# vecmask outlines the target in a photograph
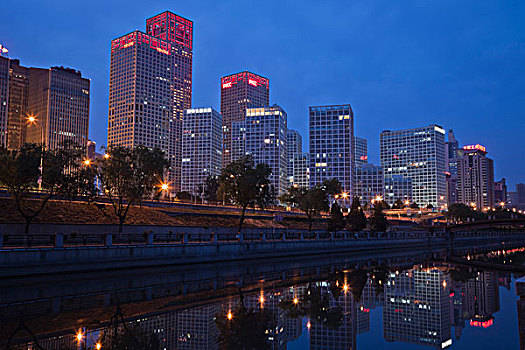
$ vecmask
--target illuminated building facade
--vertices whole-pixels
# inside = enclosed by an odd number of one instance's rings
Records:
[[[412,179],[412,196],[414,201],[423,206],[430,204],[435,208],[445,208],[447,194],[445,168],[445,130],[436,124],[425,127],[393,131],[383,131],[380,135],[380,156],[385,178],[385,184],[396,175]],[[385,195],[386,202],[390,204],[396,200],[394,191],[386,188]]]
[[[201,108],[189,109],[184,112],[183,121],[182,144],[182,164],[181,191],[186,191],[199,196],[201,195],[199,187],[204,185],[208,176],[215,176],[219,175],[222,167],[222,116],[217,111],[210,107],[206,108]]]
[[[398,273],[390,272],[384,291],[385,298],[383,310],[383,324],[384,338],[389,342],[400,341],[434,347],[440,349],[448,348],[452,343],[451,334],[451,308],[449,291],[448,287],[451,283],[450,278],[444,269],[436,268],[420,269],[420,267]]]
[[[191,108],[192,84],[192,72],[193,22],[171,12],[167,11],[146,20],[146,33],[137,30],[111,41],[111,59],[108,128],[108,145],[132,147],[142,145],[149,147],[157,147],[164,151],[169,162],[168,180],[173,191],[179,191],[181,184],[181,171],[182,149],[181,144],[183,111]]]
[[[446,168],[447,190],[447,201],[448,205],[458,202],[457,192],[458,170],[458,161],[462,154],[462,150],[459,148],[459,144],[455,137],[454,133],[451,128],[448,133],[448,140],[446,143]]]
[[[384,176],[382,167],[371,164],[362,164],[355,167],[355,190],[354,195],[358,197],[362,206],[366,203],[370,204],[373,199],[378,196],[384,197]]]
[[[345,193],[352,194],[354,169],[353,170],[354,160],[353,142],[354,134],[354,121],[353,114],[350,104],[343,105],[315,106],[309,107],[310,149],[310,187],[314,187],[321,184],[325,180],[335,178],[339,180]]]
[[[412,179],[404,177],[401,175],[395,175],[384,179],[384,193],[389,195],[383,196],[385,201],[390,205],[392,205],[399,199],[406,203],[407,200],[412,203],[413,199],[412,189],[413,189],[412,183]]]
[[[19,60],[12,59],[10,63],[9,80],[8,122],[7,129],[7,147],[14,150],[19,148],[24,144],[25,136],[25,128],[27,120],[29,91],[30,68],[21,66]]]
[[[0,56],[0,146],[7,147],[8,106],[9,92],[9,72],[10,60],[6,58]]]
[[[50,149],[57,149],[64,141],[71,141],[85,149],[87,145],[88,137],[89,110],[90,100],[90,80],[82,77],[80,72],[73,69],[60,67],[51,67],[50,69],[30,68],[28,107],[28,114],[36,117],[39,122],[27,124],[25,141],[29,143],[42,143],[42,126],[44,130],[44,145]]]
[[[309,188],[309,179],[310,175],[309,170],[309,153],[303,153],[301,154],[295,155],[293,163],[293,185],[302,188]]]
[[[270,182],[274,189],[276,197],[282,195],[288,187],[287,172],[287,154],[286,150],[287,130],[287,116],[285,111],[278,105],[259,108],[250,108],[246,110],[245,129],[245,153],[252,156],[256,164],[265,163],[271,168]]]
[[[287,150],[287,174],[289,182],[289,186],[294,184],[294,164],[296,157],[302,155],[302,136],[296,130],[288,129],[287,134],[287,142],[286,146]]]
[[[507,179],[503,178],[499,181],[494,182],[494,196],[495,204],[497,205],[503,203],[503,205],[505,205],[507,201],[507,191],[506,180]]]
[[[368,160],[367,145],[367,140],[363,138],[359,137],[354,137],[354,159],[355,165],[356,167],[360,165],[367,164]]]
[[[478,145],[469,145],[463,147],[463,155],[458,162],[458,202],[463,204],[470,205],[480,210],[494,207],[494,169],[493,160],[487,157],[485,147]]]
[[[227,165],[232,161],[237,159],[232,153],[232,123],[244,121],[246,114],[248,108],[269,106],[269,80],[266,78],[251,72],[246,71],[222,77],[221,80],[221,106],[220,111],[223,117],[223,166]],[[235,154],[244,154],[242,150]]]

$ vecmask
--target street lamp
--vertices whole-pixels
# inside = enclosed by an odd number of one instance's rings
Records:
[[[40,173],[40,177],[38,182],[39,186],[39,191],[43,190],[42,189],[43,173],[43,155],[45,147],[44,130],[43,124],[36,117],[32,115],[28,116],[27,120],[29,124],[36,124],[40,126],[41,128],[41,144],[42,150],[41,148],[40,167],[39,166]]]

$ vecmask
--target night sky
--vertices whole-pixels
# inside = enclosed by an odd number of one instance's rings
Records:
[[[90,137],[100,145],[106,144],[110,40],[136,29],[145,30],[145,19],[168,9],[194,21],[193,107],[210,106],[220,110],[219,78],[224,75],[248,69],[270,78],[270,101],[281,105],[288,112],[288,127],[301,131],[306,151],[308,136],[308,105],[351,103],[355,116],[355,135],[369,139],[369,158],[376,164],[379,159],[379,134],[382,130],[418,127],[435,123],[454,130],[460,144],[481,143],[487,147],[489,157],[495,159],[495,179],[505,178],[513,185],[525,180],[525,0],[474,0],[354,1],[195,1],[22,1],[3,3],[0,12],[0,43],[10,49],[10,58],[19,58],[24,66],[48,67],[53,65],[66,66],[81,70],[83,75],[91,79],[91,104]]]

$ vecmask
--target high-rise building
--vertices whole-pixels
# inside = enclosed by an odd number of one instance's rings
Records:
[[[354,123],[353,113],[350,104],[343,105],[315,106],[309,107],[309,122],[310,134],[309,138],[310,150],[310,187],[314,187],[320,184],[325,180],[335,178],[339,180],[345,193],[352,195],[354,168],[354,151],[353,153]]]
[[[87,158],[93,160],[101,157],[102,155],[96,151],[96,142],[92,141],[93,140],[88,140],[87,143]]]
[[[210,107],[206,108],[198,108],[186,110],[183,117],[182,148],[182,164],[181,191],[186,191],[196,195],[201,195],[199,188],[203,188],[206,180],[208,176],[219,176],[222,166],[222,116],[217,111]]]
[[[245,153],[252,156],[256,164],[265,163],[271,168],[270,182],[274,189],[276,197],[282,195],[289,186],[286,173],[287,169],[286,134],[287,136],[287,116],[285,111],[279,105],[257,108],[249,108],[246,110],[245,129]]]
[[[288,129],[287,134],[287,146],[286,144],[287,152],[287,174],[289,182],[289,186],[294,184],[294,162],[297,156],[302,155],[302,136],[296,130]]]
[[[25,137],[25,128],[28,109],[29,87],[30,69],[20,65],[20,61],[17,59],[11,59],[9,63],[9,92],[8,105],[7,128],[7,147],[10,149],[18,149],[23,145]]]
[[[507,201],[507,191],[506,180],[507,179],[503,178],[499,181],[494,182],[494,198],[495,204],[502,204],[502,202],[504,206]]]
[[[487,157],[485,147],[479,145],[469,145],[463,147],[463,155],[458,162],[458,202],[469,205],[474,205],[478,210],[494,207],[494,171],[493,160]]]
[[[461,157],[462,153],[461,149],[459,148],[459,144],[455,137],[454,133],[451,128],[448,133],[448,139],[445,150],[446,152],[446,162],[445,166],[447,186],[447,201],[448,205],[458,202],[457,195],[457,179],[458,159]]]
[[[367,145],[367,140],[363,138],[354,136],[354,156],[355,166],[364,165],[362,164],[367,164],[368,160]]]
[[[401,175],[395,175],[384,179],[385,188],[384,193],[385,193],[384,198],[386,202],[390,205],[394,204],[398,198],[404,202],[413,202],[413,190],[412,179]]]
[[[356,165],[355,172],[355,190],[354,195],[358,197],[362,206],[366,203],[370,204],[373,199],[378,196],[384,197],[384,176],[382,167],[371,164]]]
[[[440,209],[445,207],[447,193],[445,171],[445,130],[436,124],[424,127],[394,131],[383,131],[380,136],[380,152],[381,166],[383,167],[386,185],[393,176],[399,175],[405,178],[410,178],[412,183],[412,200],[423,206],[430,204]],[[392,204],[396,199],[393,189],[386,189],[385,196],[387,203]]]
[[[223,166],[227,165],[232,161],[236,160],[232,155],[232,122],[244,121],[246,114],[246,110],[249,108],[269,106],[269,80],[266,78],[251,72],[245,71],[222,77],[221,80],[221,106],[220,111],[223,117]],[[245,153],[241,151],[240,154]]]
[[[310,175],[309,170],[309,153],[303,153],[295,156],[293,164],[293,181],[292,185],[302,188],[309,188],[309,179]]]
[[[109,96],[108,145],[132,147],[142,145],[149,147],[157,147],[164,151],[170,164],[168,177],[172,190],[179,191],[181,184],[180,176],[182,155],[181,142],[182,119],[184,110],[191,108],[192,85],[192,72],[193,22],[169,11],[159,14],[146,20],[146,33],[137,30],[113,40],[111,46],[110,91]]]
[[[28,108],[28,114],[34,116],[37,122],[27,124],[25,138],[26,142],[41,143],[43,136],[45,146],[50,149],[57,149],[64,141],[71,141],[83,148],[87,147],[90,97],[90,80],[82,77],[80,72],[73,69],[61,67],[51,67],[50,69],[30,68]]]
[[[9,90],[9,72],[10,60],[6,58],[0,56],[0,147],[6,147],[7,145],[8,108]]]
[[[517,203],[518,204],[525,204],[525,184],[523,183],[518,183],[517,185],[516,183]]]

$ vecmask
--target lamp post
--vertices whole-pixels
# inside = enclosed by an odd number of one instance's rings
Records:
[[[36,124],[40,126],[41,130],[41,144],[42,150],[41,148],[40,166],[39,168],[40,172],[40,176],[38,182],[40,192],[42,190],[43,172],[43,158],[45,147],[44,129],[43,125],[35,116],[31,115],[27,118],[27,119],[30,124]]]

